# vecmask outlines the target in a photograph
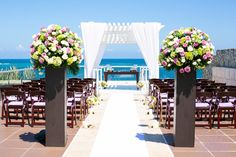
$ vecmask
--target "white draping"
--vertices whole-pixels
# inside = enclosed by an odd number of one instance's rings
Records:
[[[159,23],[132,23],[132,25],[131,25],[134,36],[138,46],[139,47],[147,65],[149,69],[149,78],[159,78],[159,66],[158,62],[159,52],[159,33],[160,29],[164,27],[164,26]]]
[[[82,21],[81,26],[82,36],[84,45],[84,49],[85,53],[84,52],[85,62],[85,67],[84,69],[85,73],[84,77],[86,78],[90,78],[93,77],[93,68],[99,64],[102,58],[104,51],[105,47],[102,43],[103,38],[107,25],[106,23],[101,23],[89,22],[83,23]]]

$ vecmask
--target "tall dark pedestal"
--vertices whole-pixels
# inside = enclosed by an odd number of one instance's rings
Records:
[[[48,67],[44,70],[46,70],[46,96],[45,94],[46,100],[46,146],[63,147],[66,145],[67,137],[66,130],[67,118],[66,120],[67,115],[66,108],[67,104],[66,103],[67,99],[66,86],[67,88],[66,75],[66,69],[64,68],[52,68]]]
[[[186,73],[182,74],[177,71],[176,70],[175,91],[175,97],[174,118],[174,143],[176,147],[194,147],[195,135],[195,108],[196,88],[196,71],[191,71],[190,73]]]

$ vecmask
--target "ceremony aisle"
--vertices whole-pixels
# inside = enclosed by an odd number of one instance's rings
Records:
[[[68,148],[65,152],[63,156],[66,157],[74,157],[78,156],[83,157],[125,157],[132,156],[141,157],[168,156],[172,157],[172,153],[168,145],[167,145],[156,120],[153,120],[151,115],[147,115],[147,107],[142,105],[142,101],[143,95],[140,91],[132,90],[108,90],[103,90],[102,95],[106,97],[102,103],[94,108],[95,114],[91,114],[87,117],[85,125],[92,125],[89,128],[85,126],[80,129]],[[151,125],[155,125],[152,128]]]
[[[136,137],[137,133],[140,133],[141,131],[139,124],[138,114],[137,113],[135,104],[133,100],[134,96],[132,91],[113,91],[113,93],[108,101],[108,105],[106,109],[104,117],[97,136],[91,153],[91,157],[107,157],[111,156],[115,157],[115,156],[119,157],[124,156],[133,156],[148,157],[148,152],[146,146],[145,141],[141,140]]]

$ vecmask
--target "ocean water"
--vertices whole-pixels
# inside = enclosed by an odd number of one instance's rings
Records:
[[[109,65],[112,67],[113,66],[135,66],[133,65],[142,66],[146,66],[144,59],[102,59],[100,66],[104,66]],[[6,70],[13,66],[17,68],[18,69],[20,69],[32,67],[32,65],[30,61],[30,59],[0,59],[0,70]],[[110,77],[109,75],[109,80],[135,80],[135,77],[132,75],[111,75]],[[161,67],[160,68],[160,78],[175,78],[175,72],[173,71],[168,71]],[[84,67],[83,69],[84,62],[82,62],[81,65],[79,73],[77,76],[72,76],[69,72],[67,77],[76,77],[83,78],[84,76]],[[44,76],[44,74],[41,74],[36,71],[35,70],[36,78],[36,79],[45,77]],[[112,68],[116,71],[121,71],[125,70],[126,71],[130,70],[130,68]],[[199,70],[197,72],[197,78],[202,78],[202,72],[203,71]]]

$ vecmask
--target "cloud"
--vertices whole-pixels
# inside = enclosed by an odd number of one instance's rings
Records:
[[[17,45],[16,50],[20,51],[24,51],[26,49],[21,45],[23,44],[18,44],[18,47]]]

